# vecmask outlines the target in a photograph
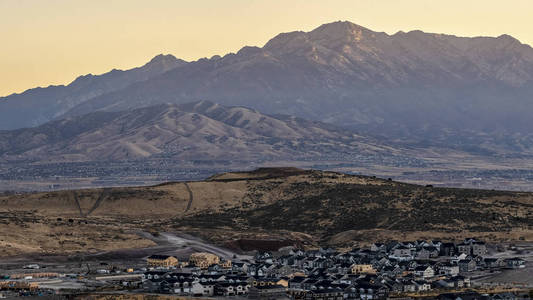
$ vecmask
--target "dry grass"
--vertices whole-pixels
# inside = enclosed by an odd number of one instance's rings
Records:
[[[190,209],[186,211],[190,198],[186,183],[171,183],[148,187],[93,189],[0,196],[0,257],[32,252],[49,253],[68,253],[80,251],[94,251],[153,246],[153,242],[139,237],[135,232],[139,230],[150,231],[179,230],[192,232],[221,243],[231,239],[248,238],[290,238],[309,245],[325,242],[335,245],[344,246],[355,241],[374,241],[392,239],[459,239],[469,236],[478,236],[488,240],[533,240],[533,231],[527,220],[532,218],[533,196],[527,193],[516,193],[443,189],[430,189],[367,177],[286,168],[281,170],[265,169],[259,172],[229,173],[213,177],[206,181],[187,183],[194,196]],[[445,217],[440,216],[461,206],[469,211]],[[424,216],[439,208],[438,214],[428,219]],[[437,216],[450,222],[432,223]],[[505,229],[496,227],[495,223],[505,225]],[[475,220],[469,225],[466,220]],[[479,227],[473,231],[472,225]]]

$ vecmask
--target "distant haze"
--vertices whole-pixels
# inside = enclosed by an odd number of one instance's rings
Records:
[[[244,45],[262,46],[273,36],[280,32],[299,30],[309,31],[321,24],[337,20],[348,20],[376,30],[392,34],[400,30],[407,31],[418,29],[428,32],[446,33],[464,36],[498,36],[502,34],[510,34],[524,43],[533,44],[533,2],[529,0],[515,0],[507,2],[493,0],[445,1],[411,0],[407,1],[387,0],[378,1],[350,0],[329,1],[311,0],[285,1],[281,0],[183,1],[164,0],[154,1],[121,0],[113,1],[69,1],[63,0],[35,1],[1,0],[0,8],[0,95],[6,95],[38,86],[69,83],[80,74],[100,74],[115,68],[126,69],[140,65],[158,53],[170,53],[179,58],[190,60],[238,51]]]
[[[262,47],[244,47],[235,53],[187,62],[170,55],[158,55],[142,66],[128,71],[112,71],[99,76],[81,76],[68,86],[31,89],[21,94],[0,98],[0,129],[16,129],[41,125],[51,121],[103,111],[109,112],[126,111],[163,104],[181,104],[205,100],[228,106],[242,106],[255,109],[264,114],[288,114],[309,120],[325,122],[380,138],[386,144],[392,142],[414,147],[446,147],[488,156],[533,156],[533,102],[533,48],[508,35],[472,38],[412,31],[389,34],[374,31],[350,22],[331,22],[308,32],[297,31],[278,34]],[[16,146],[43,142],[44,135],[17,132],[21,138]],[[225,142],[228,130],[215,130]],[[58,130],[57,123],[49,123],[51,129]],[[13,138],[5,137],[5,143],[13,143]],[[146,153],[157,153],[154,148]],[[217,128],[225,125],[218,123]]]

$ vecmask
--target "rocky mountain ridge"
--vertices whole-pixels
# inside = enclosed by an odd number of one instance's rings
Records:
[[[187,63],[168,56],[160,65],[157,59],[136,71],[126,71],[119,74],[138,74],[127,80],[112,80],[114,72],[93,79],[99,83],[88,84],[78,93],[77,86],[85,84],[92,78],[81,78],[67,87],[54,87],[32,91],[0,99],[0,128],[10,129],[41,124],[54,118],[58,119],[100,111],[123,111],[163,104],[180,104],[204,100],[231,106],[244,106],[269,114],[286,114],[354,129],[367,135],[378,136],[388,143],[392,142],[411,147],[447,147],[489,156],[528,155],[533,154],[533,137],[531,133],[533,109],[533,49],[510,36],[468,38],[442,34],[425,33],[421,31],[399,32],[392,35],[374,31],[349,22],[335,22],[323,25],[309,32],[300,31],[280,34],[270,40],[262,47],[244,47],[236,53],[202,59]]]
[[[323,25],[310,32],[296,32],[280,34],[261,47],[244,47],[238,53],[196,61],[120,91],[96,97],[72,109],[69,113],[75,115],[97,110],[121,110],[161,103],[180,103],[204,99],[227,105],[243,105],[268,113],[284,113],[352,128],[388,139],[427,146],[449,146],[481,153],[531,152],[533,140],[529,132],[533,110],[531,82],[533,78],[533,49],[509,36],[468,38],[414,31],[390,35],[373,31],[348,22],[337,22]]]
[[[158,55],[141,67],[123,71],[115,69],[101,75],[87,74],[79,77],[66,86],[62,85],[31,89],[19,94],[15,94],[0,98],[0,129],[15,129],[23,127],[31,127],[40,125],[61,116],[74,107],[92,98],[124,88],[136,82],[143,81],[186,63],[185,61],[178,59],[171,55]]]

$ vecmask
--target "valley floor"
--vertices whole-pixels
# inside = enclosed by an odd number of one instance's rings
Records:
[[[357,160],[296,161],[252,162],[241,162],[223,161],[205,165],[181,161],[166,161],[152,160],[129,162],[91,162],[45,163],[36,164],[22,163],[14,164],[10,163],[0,164],[0,192],[54,191],[87,188],[127,186],[147,186],[172,181],[181,181],[202,180],[214,174],[239,170],[250,170],[260,167],[288,166],[333,171],[351,174],[361,174],[383,178],[391,178],[396,181],[422,185],[445,187],[503,190],[514,191],[533,191],[533,158],[497,158],[451,153],[447,154],[419,153],[420,159],[412,160],[406,157],[361,157]]]

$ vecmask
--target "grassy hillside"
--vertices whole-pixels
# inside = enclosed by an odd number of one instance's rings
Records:
[[[533,195],[529,193],[425,187],[366,177],[327,172],[310,171],[294,176],[268,179],[250,184],[246,199],[239,207],[229,207],[219,211],[206,211],[190,216],[174,219],[178,225],[206,228],[218,228],[225,226],[244,231],[267,230],[275,231],[284,230],[305,233],[342,243],[358,237],[357,231],[386,231],[410,233],[436,232],[451,235],[463,233],[471,234],[492,232],[498,233],[524,230],[524,236],[533,228]]]
[[[28,252],[61,252],[109,249],[128,246],[139,247],[148,246],[152,243],[134,234],[139,231],[189,231],[221,243],[240,238],[288,238],[313,243],[329,243],[337,245],[348,245],[356,241],[368,242],[392,237],[417,238],[458,238],[475,235],[490,239],[520,239],[533,240],[533,194],[527,193],[424,187],[369,177],[291,168],[275,168],[244,172],[220,174],[200,182],[168,183],[150,187],[112,188],[0,196],[0,234],[3,238],[0,242],[0,256]]]

